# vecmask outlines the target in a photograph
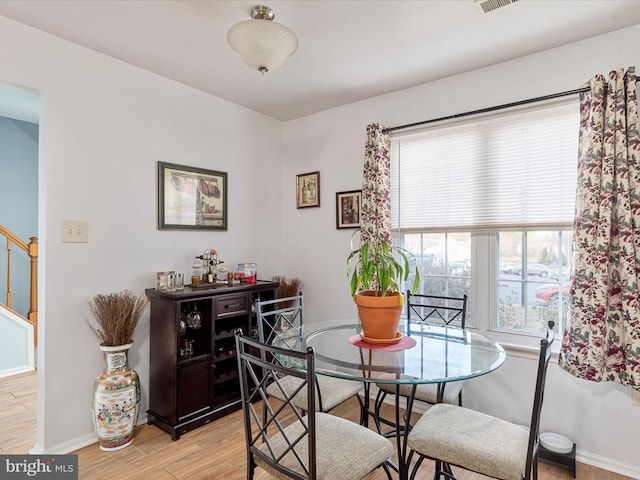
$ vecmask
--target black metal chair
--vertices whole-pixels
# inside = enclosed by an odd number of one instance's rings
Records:
[[[287,337],[291,340],[290,348],[294,349],[298,348],[297,344],[304,320],[304,304],[303,293],[296,296],[271,300],[256,302],[256,311],[258,327],[258,337],[261,343],[272,344],[274,339],[278,337],[281,345],[287,345]],[[317,386],[317,411],[328,412],[340,404],[354,397],[358,399],[362,413],[363,405],[359,393],[362,389],[362,383],[325,376],[317,376],[316,380]],[[298,388],[300,380],[294,377],[280,379],[280,383],[288,391],[292,391]],[[267,388],[268,393],[277,397],[282,398],[284,394],[275,385]],[[295,399],[299,408],[306,408],[306,399],[303,391]]]
[[[256,467],[262,468],[274,477],[283,479],[336,480],[354,480],[363,478],[375,469],[382,466],[390,480],[391,474],[386,462],[393,453],[393,446],[390,441],[373,431],[343,418],[316,411],[315,364],[314,351],[310,348],[303,352],[279,348],[244,337],[240,330],[235,335],[247,452],[247,480],[253,479]],[[294,400],[303,391],[306,398],[305,412],[317,412],[306,416]],[[298,378],[298,388],[292,391],[281,382],[282,378]],[[274,386],[282,391],[282,399],[276,398],[266,392],[268,386]],[[268,357],[287,358],[281,363],[272,363]]]
[[[409,462],[416,453],[418,458],[412,472],[412,480],[425,457],[436,461],[436,469],[435,480],[443,477],[450,480],[455,480],[451,465],[502,480],[537,480],[537,468],[540,419],[543,401],[546,375],[554,336],[554,322],[549,322],[546,338],[541,340],[536,382],[530,426],[528,431],[521,426],[477,411],[450,404],[437,404],[430,408],[413,427],[408,437],[408,445],[411,450]]]
[[[407,334],[410,335],[426,323],[437,323],[465,328],[467,301],[467,295],[459,297],[413,294],[407,290]],[[462,394],[463,380],[438,384],[400,385],[399,390],[400,395],[409,399],[422,401],[431,404],[435,404],[441,402],[462,405]],[[379,388],[374,407],[374,417],[380,430],[380,422],[395,427],[395,423],[383,418],[380,413],[381,408],[387,395],[393,395],[398,391],[396,386],[382,383],[375,385]],[[411,409],[407,409],[409,416]]]

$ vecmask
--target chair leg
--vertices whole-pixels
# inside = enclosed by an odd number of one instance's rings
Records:
[[[447,480],[457,480],[453,473],[449,464],[442,462],[438,460],[435,460],[434,475],[434,480],[439,480],[444,477]],[[408,457],[407,467],[410,465],[413,454],[416,453],[418,458],[414,466],[411,470],[410,480],[415,480],[418,471],[426,457],[423,456],[412,450]]]
[[[388,480],[392,480],[393,478],[391,474],[391,470],[387,462],[386,462],[382,464],[382,468],[383,468],[387,476]]]
[[[442,472],[446,477],[447,478],[452,480],[456,480],[456,479],[452,472],[450,464],[442,462]]]
[[[443,476],[447,480],[457,480],[453,473],[449,464],[435,459],[434,480],[440,480]]]
[[[253,460],[253,456],[249,453],[247,453],[247,480],[253,480],[256,466],[254,461]]]
[[[417,459],[416,463],[411,471],[410,480],[415,480],[415,477],[424,459],[424,457],[420,455],[418,455],[418,459]],[[413,449],[409,454],[407,458],[407,468],[410,466],[412,457],[414,453]]]

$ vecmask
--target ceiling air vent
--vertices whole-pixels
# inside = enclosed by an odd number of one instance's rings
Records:
[[[485,14],[486,13],[508,5],[516,2],[519,0],[474,0],[474,3],[479,4]]]

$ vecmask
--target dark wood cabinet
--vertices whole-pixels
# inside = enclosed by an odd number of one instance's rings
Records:
[[[240,408],[240,391],[235,348],[234,331],[240,327],[246,335],[257,336],[254,304],[258,299],[269,300],[274,298],[279,283],[259,280],[255,282],[209,288],[193,288],[186,286],[184,290],[172,292],[147,288],[145,292],[150,301],[150,373],[148,423],[156,425],[171,434],[174,440],[189,431]]]

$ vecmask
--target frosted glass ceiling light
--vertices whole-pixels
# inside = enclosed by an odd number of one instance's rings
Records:
[[[252,20],[243,21],[231,27],[227,33],[227,39],[229,44],[241,57],[248,66],[259,71],[264,75],[267,71],[272,71],[282,66],[288,57],[298,49],[298,39],[292,31],[280,24],[274,22],[275,15],[269,7],[260,5],[253,8],[251,12]]]

